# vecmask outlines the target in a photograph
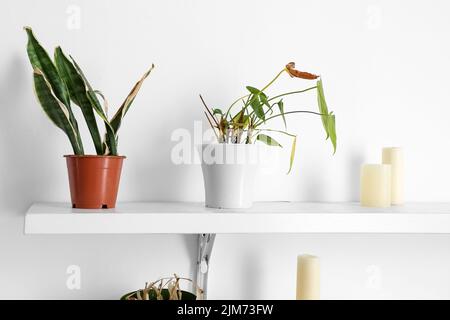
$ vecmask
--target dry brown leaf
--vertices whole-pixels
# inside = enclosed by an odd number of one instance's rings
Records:
[[[296,69],[295,68],[295,62],[289,62],[286,66],[286,70],[289,74],[291,77],[295,77],[304,79],[309,80],[313,80],[319,78],[319,76],[317,75],[306,72],[300,71]]]

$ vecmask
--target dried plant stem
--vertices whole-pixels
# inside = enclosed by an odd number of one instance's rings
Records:
[[[207,113],[205,112],[204,112],[209,123],[217,139],[219,140],[219,137],[216,131],[216,129],[209,118]]]
[[[214,122],[215,122],[216,126],[219,126],[219,124],[214,116],[207,105],[206,104],[204,100],[201,95],[199,95],[201,100],[209,115],[210,115]]]

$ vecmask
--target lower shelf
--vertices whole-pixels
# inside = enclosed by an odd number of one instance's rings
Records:
[[[88,210],[72,209],[68,204],[56,203],[37,203],[32,205],[25,216],[25,234],[161,234],[246,233],[430,233],[435,234],[450,233],[450,203],[415,203],[383,209],[362,207],[357,203],[315,203],[293,202],[257,202],[251,209],[239,210],[222,210],[205,208],[202,203],[177,202],[149,202],[147,203],[120,203],[116,209],[98,210]]]

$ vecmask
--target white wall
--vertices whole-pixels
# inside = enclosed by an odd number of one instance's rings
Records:
[[[324,137],[319,119],[310,116],[290,118],[289,128],[300,136],[294,173],[286,177],[284,168],[262,175],[257,192],[259,200],[357,201],[359,165],[364,162],[379,161],[381,146],[400,145],[405,148],[407,169],[407,200],[412,201],[449,201],[448,183],[450,179],[448,141],[450,112],[448,82],[450,59],[448,1],[323,0],[319,1],[136,1],[48,1],[3,0],[0,15],[1,44],[0,66],[0,298],[115,298],[149,280],[175,272],[192,277],[196,240],[194,236],[23,236],[23,223],[25,210],[33,201],[67,201],[69,196],[63,155],[72,151],[64,135],[50,124],[35,100],[31,84],[31,71],[25,52],[26,38],[21,26],[32,26],[38,38],[49,49],[59,44],[83,66],[91,82],[108,96],[111,104],[117,106],[144,70],[154,61],[157,67],[137,98],[121,129],[120,151],[127,156],[120,193],[120,200],[164,200],[201,201],[203,197],[201,169],[195,165],[174,166],[170,159],[172,133],[178,128],[194,129],[194,121],[203,118],[197,93],[202,93],[213,106],[223,106],[242,93],[245,85],[263,86],[285,63],[294,60],[301,69],[322,74],[329,104],[336,114],[339,143],[336,155],[332,157],[330,144],[323,142]],[[307,252],[322,257],[322,298],[450,298],[450,236],[401,235],[264,235],[221,236],[217,238],[210,279],[210,298],[294,298],[296,254]],[[68,290],[66,268],[70,265],[81,266],[81,290]],[[301,88],[309,84],[286,77],[279,83],[279,89]],[[291,99],[292,106],[314,107],[314,95]],[[80,28],[73,30],[73,15],[80,9]],[[92,150],[85,128],[85,143]]]

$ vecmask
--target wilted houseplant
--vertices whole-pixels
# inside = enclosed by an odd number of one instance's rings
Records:
[[[175,274],[173,277],[163,278],[150,283],[146,283],[144,288],[139,290],[128,293],[121,297],[121,300],[196,300],[197,298],[195,294],[186,291],[180,290],[180,281],[185,280],[183,281],[192,282],[192,280],[185,278],[180,278]]]
[[[297,70],[294,62],[290,62],[266,85],[260,89],[250,86],[246,87],[247,93],[232,102],[228,108],[210,108],[200,96],[203,105],[206,110],[205,115],[216,136],[218,144],[202,145],[202,167],[205,185],[206,206],[222,208],[237,208],[248,207],[252,205],[252,198],[253,182],[256,170],[254,142],[259,141],[271,146],[282,147],[271,135],[275,134],[283,134],[292,138],[289,173],[292,169],[296,146],[296,135],[287,131],[287,116],[298,113],[306,113],[320,116],[327,138],[331,141],[334,153],[336,149],[335,115],[329,111],[325,100],[322,82],[319,76],[310,73]],[[316,84],[305,89],[281,93],[270,96],[266,92],[279,78],[285,72],[291,77],[310,81],[316,79]],[[292,109],[285,106],[285,100],[288,96],[305,93],[313,90],[317,91],[317,100],[319,112],[307,110]],[[281,117],[284,123],[284,130],[277,129],[269,126],[269,121]],[[205,158],[214,159],[208,163]],[[241,157],[235,156],[241,152]],[[230,163],[229,159],[235,160]]]
[[[134,86],[113,117],[108,118],[108,104],[102,93],[91,86],[80,67],[72,57],[68,58],[58,46],[54,52],[54,62],[34,36],[31,28],[24,27],[28,37],[27,50],[28,56],[33,69],[33,76],[34,90],[40,104],[50,120],[66,134],[71,144],[74,154],[65,156],[67,161],[72,203],[73,207],[80,208],[113,208],[115,205],[120,177],[122,164],[124,157],[119,155],[117,150],[118,138],[118,131],[124,118],[136,96],[143,82],[153,69],[153,65]],[[73,114],[71,101],[80,108],[90,133],[97,155],[85,155],[77,120]],[[95,115],[99,116],[105,127],[105,134],[102,140],[97,124]],[[100,103],[99,97],[104,103]]]

